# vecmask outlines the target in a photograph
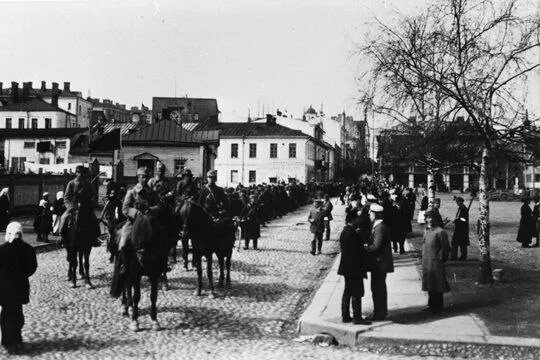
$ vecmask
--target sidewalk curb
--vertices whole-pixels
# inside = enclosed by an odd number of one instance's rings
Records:
[[[337,272],[341,255],[340,253],[336,258],[327,276],[316,293],[311,303],[300,317],[297,328],[299,336],[312,335],[320,333],[326,333],[334,336],[340,345],[356,346],[371,339],[405,341],[415,343],[443,343],[523,347],[532,348],[540,348],[540,339],[534,338],[529,338],[483,335],[454,335],[450,336],[443,334],[428,333],[402,332],[384,330],[385,325],[393,324],[392,320],[381,322],[377,322],[370,325],[354,325],[341,323],[339,318],[335,322],[325,319],[321,316],[328,306],[333,293],[341,280]]]

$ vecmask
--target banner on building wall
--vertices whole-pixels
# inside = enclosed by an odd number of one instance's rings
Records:
[[[24,162],[25,173],[33,173],[38,174],[41,168],[43,173],[59,174],[63,174],[65,169],[69,173],[75,173],[76,166],[82,165],[89,168],[89,164],[78,163],[58,164],[49,165],[45,164],[40,164],[29,162]],[[100,165],[99,169],[100,173],[100,177],[108,178],[112,178],[112,166]]]

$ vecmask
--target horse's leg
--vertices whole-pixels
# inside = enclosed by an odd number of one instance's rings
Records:
[[[139,325],[138,320],[139,312],[138,305],[140,300],[141,292],[141,280],[142,276],[141,275],[137,275],[134,280],[132,284],[133,288],[133,295],[132,299],[133,303],[133,307],[132,320],[130,325],[130,329],[133,331],[139,331]]]
[[[161,327],[157,319],[157,307],[156,302],[157,304],[158,291],[159,275],[153,275],[150,280],[151,282],[151,291],[150,295],[151,305],[151,311],[150,315],[152,320],[152,330],[156,331],[160,331]]]
[[[87,289],[92,289],[93,287],[93,285],[91,284],[89,272],[90,267],[90,263],[89,258],[90,258],[91,248],[89,250],[85,250],[84,253],[84,259],[85,285]]]
[[[213,255],[211,252],[206,256],[207,260],[207,273],[209,284],[210,291],[209,298],[214,298],[215,296],[214,291],[213,280],[212,261]]]
[[[69,270],[70,272],[69,276],[71,280],[71,286],[72,288],[76,288],[77,286],[76,282],[77,278],[77,257],[76,250],[72,249],[71,249],[68,256],[69,258]]]
[[[230,275],[231,263],[232,251],[230,251],[227,255],[225,262],[226,268],[226,285],[228,288],[231,284],[231,279]]]
[[[181,243],[182,241],[182,257],[185,269],[188,270],[188,263],[189,243],[189,239],[183,237]],[[196,264],[192,264],[193,267]],[[175,253],[176,251],[176,246],[175,248]],[[192,259],[194,258],[193,256]]]
[[[195,292],[194,291],[194,295],[199,296],[203,295],[202,294],[202,258],[201,253],[200,255],[198,251],[194,251],[193,254],[193,259],[197,259],[196,266],[197,275],[198,281],[198,286]]]
[[[168,291],[169,287],[168,286],[168,280],[167,273],[168,272],[164,271],[157,277],[159,283],[161,279],[161,286],[163,291]]]
[[[125,288],[122,292],[121,299],[121,314],[124,316],[128,316],[128,309],[129,305],[127,297],[127,291]]]
[[[220,273],[218,282],[217,287],[218,287],[220,288],[224,286],[224,257],[220,255],[218,255],[218,259],[219,269]]]

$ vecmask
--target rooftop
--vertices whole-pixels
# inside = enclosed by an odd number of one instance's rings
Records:
[[[277,137],[307,137],[307,135],[298,130],[294,130],[284,126],[277,124],[238,122],[231,122],[229,123],[219,123],[214,125],[200,124],[194,129],[199,130],[220,130],[220,135],[223,137],[260,137],[264,136]]]
[[[219,131],[212,129],[208,129],[193,131],[188,131],[184,129],[178,124],[169,120],[163,120],[156,123],[144,127],[139,130],[127,135],[123,136],[122,141],[124,144],[133,143],[148,143],[166,145],[199,144],[206,143],[217,143],[219,140]]]

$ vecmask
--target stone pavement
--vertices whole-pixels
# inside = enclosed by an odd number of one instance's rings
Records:
[[[144,285],[141,303],[141,332],[133,333],[127,329],[129,321],[119,313],[120,303],[108,295],[112,270],[104,247],[94,249],[91,256],[91,276],[95,289],[89,290],[83,287],[71,289],[66,281],[67,266],[64,249],[38,254],[38,270],[31,280],[31,302],[25,306],[26,324],[22,332],[26,345],[25,355],[13,358],[64,359],[307,359],[348,359],[360,357],[364,359],[407,359],[412,357],[401,355],[379,355],[376,350],[331,347],[325,348],[293,341],[296,336],[296,323],[301,313],[326,274],[337,252],[338,246],[336,239],[343,225],[343,206],[336,205],[332,240],[323,244],[323,255],[315,256],[309,255],[308,209],[304,208],[275,221],[261,231],[260,251],[248,250],[234,251],[232,263],[232,288],[220,291],[216,299],[192,296],[196,283],[196,273],[184,271],[180,263],[170,274],[170,291],[159,291],[158,304],[158,316],[163,330],[156,332],[150,330],[148,284]],[[7,357],[6,353],[0,350],[0,358]]]
[[[386,321],[374,323],[368,326],[362,325],[342,324],[340,306],[344,283],[343,278],[337,274],[340,256],[338,256],[326,278],[311,303],[301,317],[299,323],[299,335],[306,335],[320,333],[329,333],[336,337],[339,343],[354,346],[374,340],[396,340],[409,343],[440,343],[451,349],[446,344],[475,344],[481,346],[490,346],[495,345],[515,347],[522,347],[526,349],[507,348],[503,349],[507,354],[507,358],[515,358],[514,354],[523,354],[516,358],[540,358],[540,339],[531,338],[492,336],[480,318],[471,312],[458,312],[453,314],[434,315],[420,311],[427,306],[427,294],[421,290],[421,277],[418,269],[419,259],[411,244],[407,240],[406,249],[408,253],[404,255],[394,255],[395,272],[387,276],[389,317]],[[369,280],[365,280],[366,291],[363,300],[363,313],[368,316],[373,310]],[[454,346],[452,352],[459,352],[459,346]],[[444,355],[445,351],[439,352]]]

